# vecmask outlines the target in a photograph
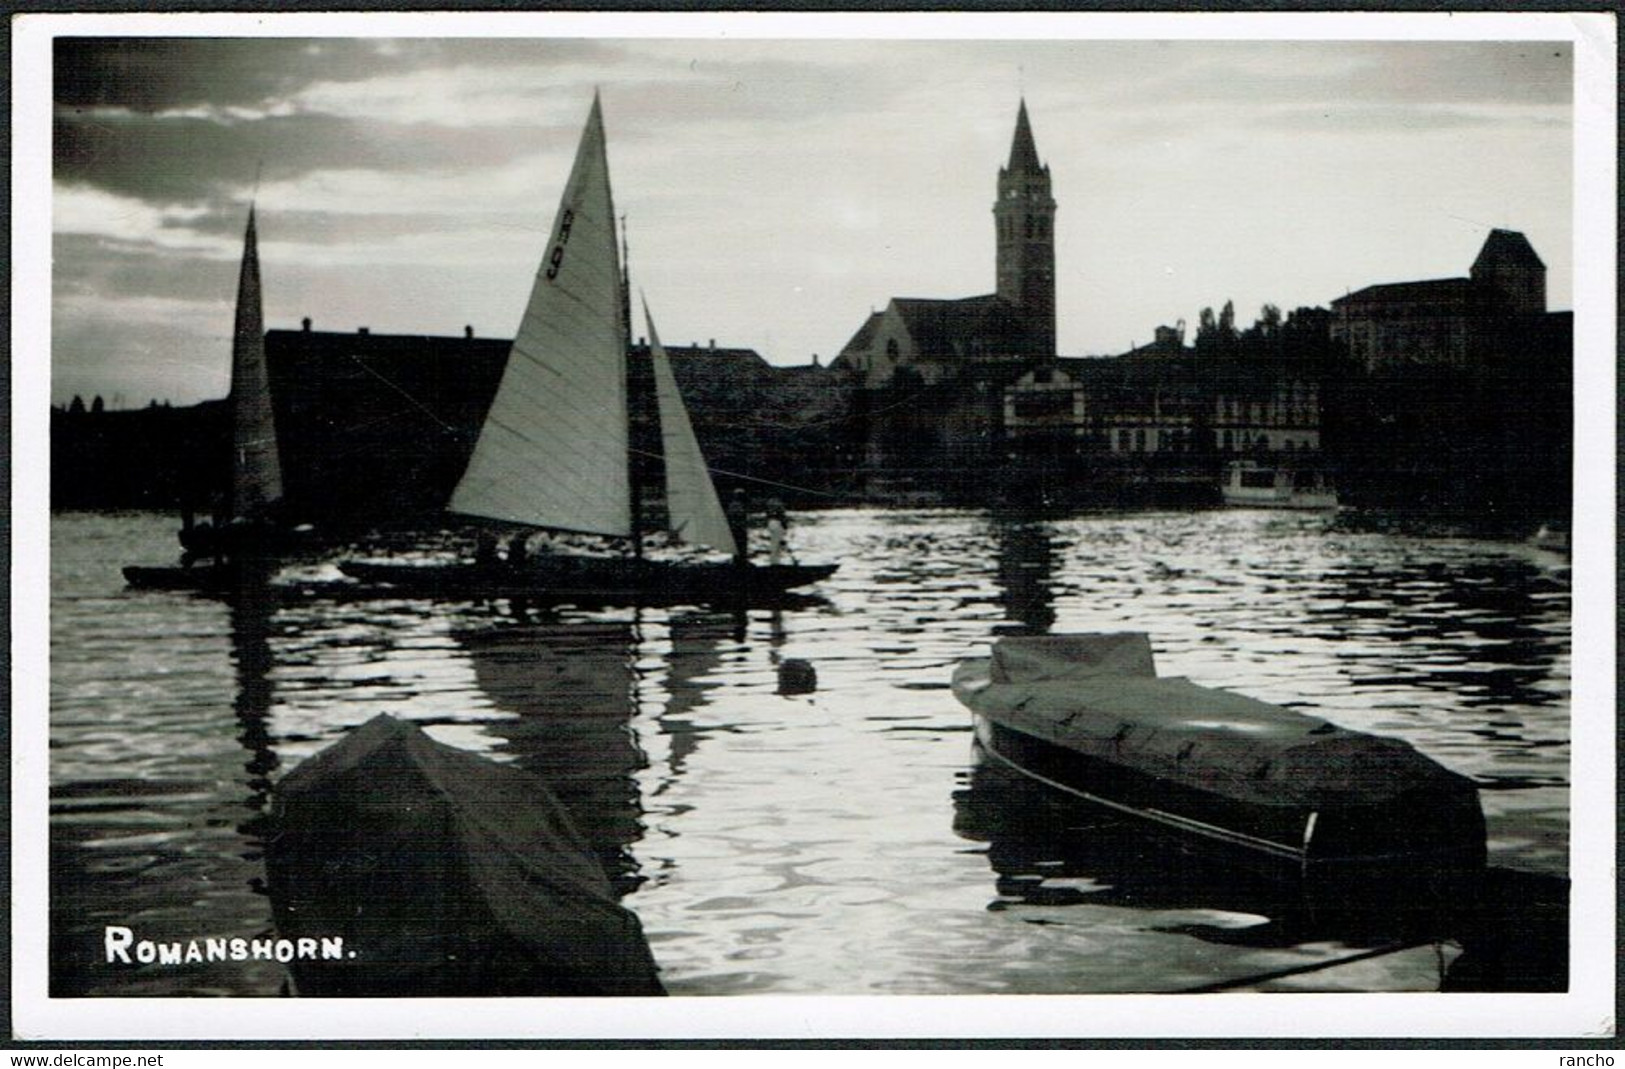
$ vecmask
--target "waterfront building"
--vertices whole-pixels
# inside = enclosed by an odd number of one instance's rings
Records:
[[[459,336],[386,335],[363,329],[352,332],[316,331],[307,319],[302,330],[269,330],[266,348],[289,504],[305,514],[328,518],[405,522],[438,516],[465,467],[512,348],[509,339],[477,337],[470,327]],[[764,478],[783,478],[788,471],[829,464],[823,459],[833,453],[830,428],[839,429],[847,405],[842,382],[824,367],[774,368],[757,351],[709,342],[666,347],[674,373],[709,465],[718,470]],[[646,504],[660,505],[658,479],[648,476]],[[647,442],[645,461],[659,456],[658,440]],[[634,358],[647,352],[641,340],[633,349]]]
[[[1546,314],[1545,266],[1525,236],[1518,232],[1496,228],[1490,232],[1466,277],[1376,284],[1332,301],[1332,340],[1346,345],[1353,362],[1367,372],[1406,366],[1465,368],[1481,363],[1516,325],[1507,321]]]
[[[1180,328],[1159,327],[1154,342],[1113,358],[1063,358],[1030,368],[1004,387],[1003,432],[1014,453],[1081,454],[1091,452],[1119,457],[1192,454],[1229,455],[1268,452],[1316,453],[1321,447],[1320,387],[1308,368],[1253,367],[1239,360],[1208,367],[1184,341]]]

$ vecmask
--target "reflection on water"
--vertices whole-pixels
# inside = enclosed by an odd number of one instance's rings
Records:
[[[797,555],[843,562],[816,605],[733,614],[684,609],[537,612],[516,605],[337,600],[283,589],[270,598],[210,599],[122,590],[117,565],[166,552],[173,535],[166,517],[64,514],[53,521],[51,720],[52,987],[56,994],[277,994],[282,967],[265,961],[112,968],[97,959],[104,925],[129,924],[142,938],[249,937],[271,931],[262,860],[266,790],[277,777],[381,711],[417,722],[442,741],[517,764],[547,780],[642,923],[671,994],[1181,991],[1254,982],[1274,990],[1530,989],[1562,973],[1561,957],[1488,939],[1496,909],[1522,902],[1555,933],[1567,867],[1569,594],[1566,562],[1507,544],[1341,532],[1320,517],[1221,512],[1008,519],[974,513],[866,511],[797,517]],[[1498,905],[1445,932],[1425,910],[1311,910],[1270,883],[1177,851],[1098,815],[1078,812],[974,765],[968,717],[946,690],[951,668],[1004,633],[1141,629],[1151,634],[1160,672],[1311,710],[1348,727],[1399,736],[1482,785]]]
[[[275,600],[269,590],[256,585],[236,591],[228,603],[231,650],[236,682],[236,693],[233,705],[238,727],[237,739],[245,751],[248,795],[243,802],[248,815],[238,830],[251,840],[259,833],[275,774],[281,765],[268,724],[274,697],[270,676],[274,662],[270,639]]]
[[[486,731],[502,740],[499,750],[545,781],[595,851],[618,892],[624,894],[642,882],[632,847],[642,836],[641,802],[635,776],[648,765],[630,725],[638,705],[634,627],[621,621],[574,625],[535,625],[456,635],[474,667],[475,684],[497,710],[513,717],[490,721]]]
[[[1341,883],[1335,887],[1305,887],[1276,870],[1249,868],[1244,859],[1207,853],[1199,842],[1160,832],[1149,825],[1048,789],[984,755],[977,746],[977,759],[954,795],[956,833],[987,846],[987,861],[995,876],[988,910],[1042,914],[1036,923],[1057,924],[1068,912],[1058,907],[1115,907],[1142,910],[1150,928],[1240,950],[1232,965],[1256,963],[1257,973],[1233,972],[1184,990],[1274,990],[1279,985],[1337,990],[1342,967],[1369,957],[1427,948],[1431,952],[1404,959],[1413,971],[1406,981],[1423,989],[1552,991],[1567,986],[1563,926],[1566,921],[1566,882],[1497,868],[1450,898],[1433,897],[1415,887]],[[1283,951],[1298,959],[1283,965]]]

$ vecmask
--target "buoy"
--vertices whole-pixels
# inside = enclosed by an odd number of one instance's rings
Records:
[[[787,696],[805,694],[815,692],[817,685],[816,671],[809,661],[798,659],[789,659],[782,662],[778,670],[778,694]]]

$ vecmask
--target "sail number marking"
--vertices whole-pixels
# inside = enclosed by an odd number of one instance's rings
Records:
[[[546,278],[551,281],[557,277],[564,258],[565,248],[568,242],[573,223],[573,212],[569,209],[564,209],[560,215],[559,233],[550,253],[547,262]]]

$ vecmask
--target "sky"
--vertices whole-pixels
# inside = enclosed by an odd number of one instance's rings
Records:
[[[776,365],[828,361],[891,296],[958,298],[994,290],[994,189],[1023,97],[1056,200],[1058,346],[1063,356],[1114,354],[1231,299],[1244,326],[1263,306],[1321,305],[1370,283],[1464,276],[1491,227],[1523,231],[1548,267],[1548,307],[1568,309],[1572,284],[1573,50],[1567,42],[228,38],[57,38],[52,131],[52,402],[101,394],[115,408],[225,396],[238,259],[249,202],[257,205],[266,326],[293,329],[308,315],[318,330],[510,336],[518,323],[595,88],[602,94],[616,207],[628,216],[632,282],[645,293],[664,342],[753,347]]]

